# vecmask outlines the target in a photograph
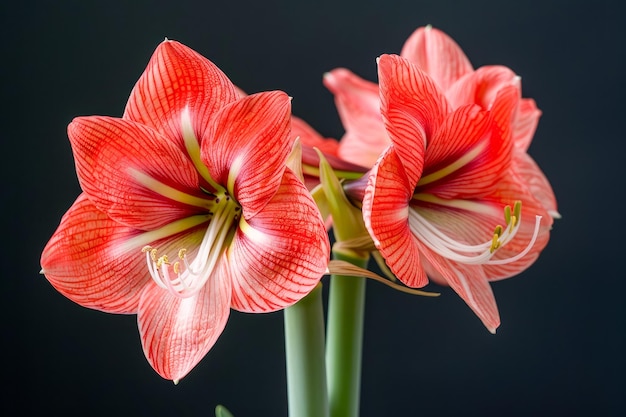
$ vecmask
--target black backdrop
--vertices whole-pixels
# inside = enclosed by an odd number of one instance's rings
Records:
[[[398,1],[221,1],[81,1],[34,1],[2,6],[2,132],[2,256],[3,367],[3,415],[195,415],[210,416],[216,403],[226,404],[237,417],[287,415],[282,314],[255,315],[232,313],[228,326],[211,353],[177,386],[160,378],[148,365],[141,351],[134,316],[113,316],[79,307],[57,293],[38,272],[40,251],[79,191],[65,127],[75,115],[121,115],[128,94],[157,44],[165,37],[181,41],[211,59],[247,92],[281,88],[294,97],[292,108],[325,135],[339,137],[343,132],[330,95],[320,83],[323,72],[344,65],[367,79],[376,80],[375,58],[382,53],[398,53],[406,37],[418,26],[432,24],[455,37],[475,65],[506,64],[523,77],[524,96],[535,98],[544,113],[530,151],[554,185],[563,219],[557,222],[549,245],[533,267],[516,278],[494,284],[503,322],[496,336],[489,334],[458,297],[447,289],[439,299],[423,299],[401,294],[375,283],[368,283],[362,395],[362,416],[532,416],[621,415],[626,410],[623,245],[623,192],[625,31],[618,1],[577,1],[463,2],[424,0]]]

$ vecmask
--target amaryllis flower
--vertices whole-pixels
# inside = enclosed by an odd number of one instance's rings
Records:
[[[67,128],[83,193],[65,215],[42,255],[43,273],[58,291],[83,306],[113,313],[137,314],[142,345],[148,361],[162,377],[176,381],[185,376],[209,351],[225,326],[231,308],[247,312],[271,312],[293,304],[313,289],[326,269],[329,255],[328,237],[321,216],[303,183],[284,165],[293,145],[290,136],[290,99],[284,92],[267,92],[240,98],[233,84],[214,64],[182,44],[168,40],[160,44],[131,94],[123,118],[93,116],[76,118]]]
[[[385,129],[392,143],[381,156],[371,171],[363,200],[363,214],[366,226],[389,267],[400,280],[410,287],[420,287],[426,284],[429,276],[435,282],[451,286],[467,303],[490,331],[494,332],[500,322],[496,304],[489,282],[517,274],[533,263],[547,243],[552,219],[543,203],[534,195],[528,178],[512,167],[515,151],[511,123],[520,102],[519,91],[514,85],[500,89],[488,110],[476,104],[467,104],[454,108],[436,82],[417,66],[400,56],[384,55],[378,61],[380,89],[381,114]]]
[[[406,40],[400,55],[415,64],[432,79],[453,109],[469,104],[476,104],[487,110],[491,109],[500,90],[512,85],[521,93],[521,79],[509,68],[499,65],[488,65],[474,70],[468,58],[454,40],[438,29],[429,26],[419,28]],[[360,165],[371,167],[390,142],[381,117],[378,85],[362,79],[347,69],[341,68],[326,73],[324,83],[335,96],[335,101],[346,132],[342,138],[337,153],[343,159]],[[532,99],[521,98],[509,122],[515,151],[511,163],[553,217],[559,217],[555,196],[547,179],[527,151],[534,135],[541,112]]]

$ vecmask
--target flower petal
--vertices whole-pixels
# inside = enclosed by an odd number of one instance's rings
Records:
[[[68,132],[75,158],[77,174],[82,188],[99,209],[105,211],[110,217],[123,224],[145,230],[153,229],[176,220],[199,212],[199,208],[190,204],[202,204],[202,194],[199,189],[197,172],[187,157],[172,143],[165,140],[153,130],[132,121],[108,117],[93,116],[76,118],[68,127]],[[141,175],[144,182],[149,178],[185,194],[176,201],[157,192],[161,185],[154,185],[152,191],[139,181]]]
[[[435,28],[429,26],[418,28],[407,40],[404,45],[400,55],[417,65],[431,77],[439,86],[442,90],[446,90],[458,79],[464,75],[473,71],[472,65],[467,57],[455,41],[443,32]]]
[[[202,160],[209,169],[211,175],[219,184],[227,186],[228,190],[243,208],[243,215],[248,219],[256,214],[271,199],[280,183],[285,166],[285,161],[291,150],[293,144],[290,135],[290,99],[284,92],[275,91],[255,94],[242,98],[218,111],[206,131],[201,151]]]
[[[412,196],[413,190],[408,181],[407,176],[393,146],[385,151],[371,171],[364,197],[362,210],[365,224],[377,248],[385,259],[388,266],[401,282],[410,287],[422,287],[428,283],[427,277],[421,264],[418,245],[409,227],[408,214],[409,207],[408,203]]]
[[[160,133],[163,137],[176,143],[181,148],[185,150],[181,122],[181,111],[188,106],[196,137],[200,137],[213,113],[218,109],[238,98],[238,93],[235,87],[222,71],[210,61],[186,46],[174,41],[166,40],[157,47],[146,68],[131,93],[123,117],[151,127]]]
[[[95,206],[83,192],[62,219],[58,228],[46,246],[41,257],[42,270],[50,282],[59,292],[82,306],[111,313],[136,313],[141,292],[150,279],[146,266],[145,257],[141,252],[141,247],[123,246],[128,241],[141,232],[120,224],[112,220]]]
[[[425,170],[418,184],[419,188],[442,198],[474,198],[490,194],[504,173],[509,168],[511,141],[504,139],[489,113],[474,105],[468,105],[453,111],[430,142],[425,154]]]
[[[522,150],[526,151],[530,145],[537,127],[541,112],[537,107],[535,101],[532,99],[521,99],[516,116],[513,122],[513,140],[515,145]]]
[[[550,183],[532,157],[526,153],[519,150],[513,153],[513,169],[521,178],[524,184],[526,184],[534,198],[538,200],[546,211],[553,217],[558,217],[558,212],[556,198]]]
[[[256,215],[242,222],[227,253],[229,269],[233,284],[232,308],[247,312],[261,312],[274,311],[293,304],[310,292],[319,281],[326,270],[330,252],[330,247],[325,226],[313,200],[304,186],[288,168],[284,173],[281,184],[274,196]]]
[[[449,111],[447,101],[429,76],[405,59],[394,55],[382,55],[379,59],[378,64],[380,85],[381,111],[388,134],[405,169],[410,184],[416,184],[422,173],[424,147],[431,146],[428,142],[444,120]]]
[[[165,378],[177,381],[187,375],[191,370],[209,351],[223,331],[230,313],[229,305],[231,293],[231,286],[224,268],[219,268],[198,293],[188,298],[181,298],[173,295],[153,282],[149,283],[141,298],[138,313],[138,323],[143,349],[147,359],[156,372]]]
[[[361,166],[371,167],[385,148],[390,144],[389,139],[384,127],[380,112],[380,106],[379,89],[377,84],[362,79],[347,69],[339,68],[325,74],[323,81],[325,86],[334,94],[336,106],[346,132],[339,142],[339,150],[338,154],[342,159]]]
[[[491,109],[498,93],[505,87],[514,86],[520,93],[521,89],[520,78],[512,70],[504,66],[493,65],[491,66],[484,66],[472,72],[457,80],[446,92],[446,96],[453,108],[457,108],[469,104],[476,104],[487,110]]]
[[[427,248],[423,248],[423,254],[430,277],[436,282],[449,285],[466,303],[475,313],[491,333],[495,333],[500,324],[500,319],[495,298],[489,282],[484,276],[482,269],[478,266],[460,265],[438,255],[431,251]]]

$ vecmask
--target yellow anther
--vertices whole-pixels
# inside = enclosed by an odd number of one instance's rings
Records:
[[[157,250],[154,248],[150,250],[150,255],[153,262],[156,262],[157,260],[156,256],[157,254]]]
[[[511,220],[510,227],[512,233],[514,228],[517,225],[518,219],[516,216],[511,216]]]
[[[492,253],[496,251],[500,246],[499,235],[498,235],[494,233],[492,240],[492,243],[490,249],[490,253]]]
[[[178,258],[181,259],[181,260],[185,258],[186,252],[187,251],[186,248],[181,248],[178,253]]]
[[[515,217],[515,221],[514,224],[516,227],[517,223],[521,217],[521,213],[522,203],[520,200],[517,200],[514,205],[513,213]]]
[[[156,267],[159,268],[164,264],[166,265],[170,263],[169,262],[167,255],[162,255],[164,256],[159,257],[156,262]]]
[[[144,253],[145,253],[152,250],[152,247],[148,245],[147,245],[143,247],[141,251]]]
[[[511,220],[511,207],[508,205],[504,207],[504,215],[507,226],[510,224]]]
[[[180,261],[179,263],[178,261],[173,264],[173,269],[176,274],[179,274],[180,272]]]
[[[494,236],[496,236],[500,237],[502,235],[503,231],[503,227],[501,225],[497,225],[494,230]]]

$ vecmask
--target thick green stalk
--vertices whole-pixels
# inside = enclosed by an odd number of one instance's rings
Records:
[[[328,403],[324,351],[324,316],[322,298],[322,287],[321,282],[312,292],[295,304],[285,309],[284,315],[288,395],[289,417],[328,417]]]
[[[326,360],[329,397],[330,417],[358,417],[359,413],[360,398],[362,346],[366,279],[359,277],[331,275],[328,308],[328,318]],[[335,259],[344,260],[366,269],[368,259],[335,253]]]

